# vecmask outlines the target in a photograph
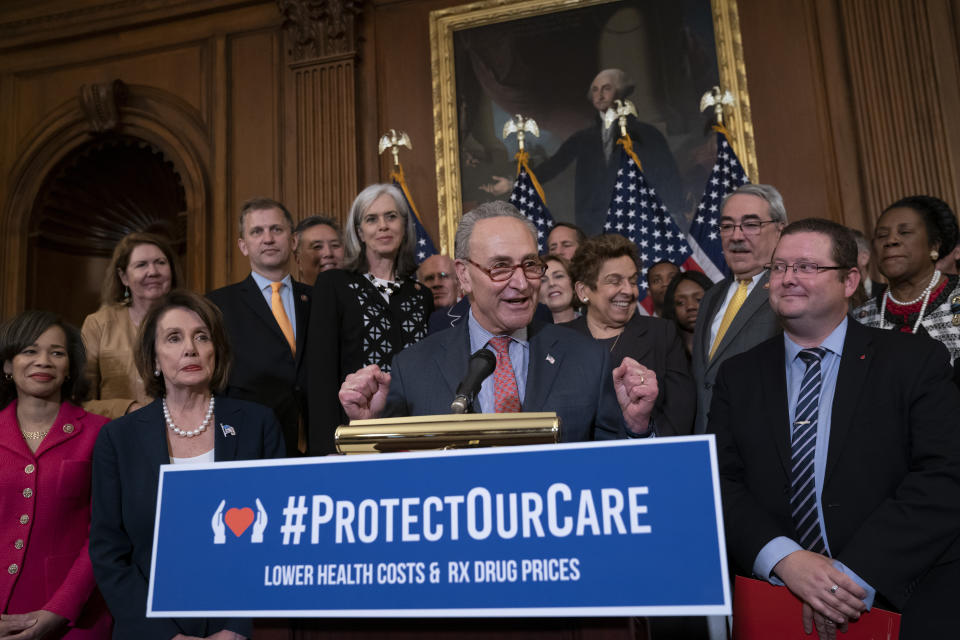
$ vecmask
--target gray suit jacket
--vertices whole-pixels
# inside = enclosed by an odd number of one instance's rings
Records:
[[[709,359],[710,347],[710,328],[734,279],[728,277],[706,291],[701,301],[694,335],[691,367],[697,390],[697,414],[694,430],[695,435],[706,432],[713,387],[721,364],[730,357],[748,350],[770,338],[781,333],[782,329],[768,302],[769,271],[760,279],[745,301],[720,343],[713,359]]]
[[[561,419],[561,441],[568,442],[627,437],[621,410],[614,391],[607,350],[594,341],[569,328],[535,322],[528,327],[530,354],[523,411],[554,411]],[[458,386],[465,375],[470,355],[468,323],[464,322],[454,327],[432,335],[396,355],[392,364],[390,388],[383,417],[448,414]]]

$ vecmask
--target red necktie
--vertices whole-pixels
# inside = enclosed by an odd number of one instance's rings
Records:
[[[494,372],[494,385],[495,413],[520,412],[521,408],[517,384],[508,350],[511,340],[510,336],[496,336],[488,342],[496,354],[497,362]]]

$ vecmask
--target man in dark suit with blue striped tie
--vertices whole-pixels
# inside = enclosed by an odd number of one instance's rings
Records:
[[[953,601],[960,579],[960,394],[952,383],[948,355],[942,345],[926,337],[867,328],[848,317],[848,300],[859,284],[856,242],[846,228],[826,220],[806,219],[784,228],[770,267],[770,304],[784,328],[785,333],[723,363],[713,395],[709,431],[717,434],[720,476],[729,554],[734,571],[784,585],[803,602],[801,622],[808,633],[815,624],[821,638],[832,638],[873,604],[902,612],[901,639],[951,636],[960,625],[960,612]]]

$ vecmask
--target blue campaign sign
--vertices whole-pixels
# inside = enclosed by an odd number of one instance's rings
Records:
[[[148,616],[245,616],[376,617],[705,615],[731,613],[714,436],[306,459],[162,466],[148,601]]]

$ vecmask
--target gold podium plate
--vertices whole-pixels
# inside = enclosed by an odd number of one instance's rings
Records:
[[[349,425],[341,425],[336,429],[335,438],[337,451],[342,454],[357,454],[522,445],[558,443],[560,438],[560,420],[554,412],[531,412],[529,413],[460,414],[390,418],[352,421]]]

